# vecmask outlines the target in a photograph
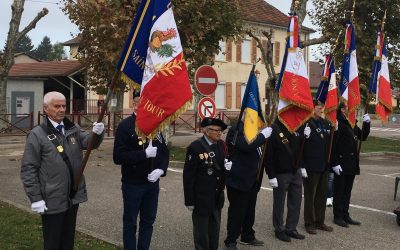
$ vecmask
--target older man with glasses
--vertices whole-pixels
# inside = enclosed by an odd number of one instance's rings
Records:
[[[225,144],[221,139],[222,131],[226,129],[227,125],[220,119],[206,118],[201,121],[201,126],[203,130],[204,136],[194,141],[188,146],[183,173],[183,178],[185,205],[192,213],[193,229],[194,245],[196,250],[214,250],[218,249],[219,236],[221,217],[221,212],[224,202],[225,173],[230,170],[232,163],[226,160],[227,151]]]

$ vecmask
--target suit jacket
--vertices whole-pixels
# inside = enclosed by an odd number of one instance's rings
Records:
[[[328,158],[328,149],[329,139],[331,127],[328,122],[328,121],[322,118],[315,119],[311,118],[308,122],[309,126],[311,130],[310,137],[305,140],[304,148],[303,153],[303,166],[307,171],[307,173],[320,173],[324,172],[328,170],[328,166],[327,162]]]
[[[163,176],[166,175],[169,162],[169,152],[163,136],[159,134],[158,138],[154,139],[152,145],[157,147],[157,154],[155,158],[146,158],[145,150],[148,145],[148,140],[146,141],[141,138],[139,138],[135,131],[135,121],[136,117],[133,113],[131,116],[121,121],[117,128],[114,142],[113,159],[115,164],[121,165],[121,170],[122,176],[121,181],[125,183],[135,184],[148,183],[147,176],[154,168],[162,169],[164,172]]]
[[[249,145],[244,137],[243,130],[243,123],[239,123],[240,128],[239,129],[235,143],[233,144],[236,126],[232,126],[229,130],[226,139],[227,143],[232,149],[230,153],[230,158],[232,162],[232,166],[231,170],[227,173],[227,181],[226,185],[233,188],[243,191],[247,191],[251,189],[255,183],[259,169],[260,156],[261,152],[259,147],[263,146],[266,140],[264,136],[260,133]]]
[[[269,178],[272,179],[276,177],[276,174],[296,173],[299,168],[302,167],[302,158],[299,151],[300,150],[301,142],[304,136],[303,129],[299,129],[296,133],[290,133],[277,118],[272,126],[273,131],[268,141],[267,145],[265,161],[265,170]],[[298,159],[298,166],[295,165],[296,159]]]
[[[342,175],[360,175],[359,159],[357,154],[358,152],[358,143],[360,138],[364,141],[366,140],[370,132],[370,123],[363,123],[364,132],[362,133],[360,128],[356,124],[353,129],[345,116],[341,114],[338,114],[338,129],[339,130],[335,131],[333,148],[332,151],[332,161],[331,166],[333,167],[341,164],[342,171]],[[361,138],[361,134],[363,134],[363,138]]]
[[[208,141],[203,137],[191,143],[187,148],[187,152],[183,172],[183,181],[185,205],[188,206],[194,206],[197,213],[203,215],[209,215],[216,209],[221,209],[224,204],[225,173],[224,163],[225,155],[225,147],[223,141],[219,141],[211,146],[205,147],[202,142],[208,145]],[[215,156],[211,159],[208,152],[214,152]]]

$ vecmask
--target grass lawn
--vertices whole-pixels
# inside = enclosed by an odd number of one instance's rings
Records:
[[[169,146],[170,156],[170,160],[173,161],[180,161],[184,162],[185,160],[186,152],[186,148],[179,147],[173,146]]]
[[[393,152],[400,153],[400,141],[398,140],[394,140],[385,138],[381,138],[370,136],[366,139],[368,140],[362,142],[361,152],[367,153],[370,152]]]
[[[24,249],[28,250],[37,249],[43,249],[41,225],[41,220],[40,216],[31,214],[27,212],[14,207],[6,203],[0,202],[0,249]],[[88,249],[86,250],[95,249],[123,249],[82,233],[76,232],[75,243],[75,249]]]

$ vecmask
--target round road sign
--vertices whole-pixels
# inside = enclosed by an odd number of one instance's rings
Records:
[[[196,70],[195,77],[195,84],[196,88],[200,94],[206,96],[210,95],[216,90],[218,82],[218,77],[216,72],[211,66],[207,65],[202,65]]]
[[[198,113],[202,120],[203,118],[209,117],[214,118],[216,113],[216,107],[215,103],[213,99],[209,97],[205,97],[201,99],[198,104]]]

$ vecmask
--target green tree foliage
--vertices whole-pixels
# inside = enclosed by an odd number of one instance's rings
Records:
[[[392,86],[400,86],[400,34],[398,25],[400,22],[399,8],[400,10],[400,0],[377,0],[373,1],[367,0],[355,0],[354,23],[356,30],[357,59],[361,86],[365,98],[372,72],[372,67],[374,56],[374,49],[376,42],[377,30],[381,25],[385,10],[387,10],[387,16],[385,28],[385,39],[389,47],[388,51],[389,67]],[[321,31],[324,36],[328,36],[335,40],[340,30],[343,30],[338,46],[335,53],[336,63],[336,68],[340,70],[342,64],[343,54],[344,32],[344,25],[350,17],[353,4],[353,0],[312,0],[316,10],[311,12],[311,19],[315,25],[319,26]],[[321,49],[328,53],[330,45],[321,45]]]
[[[50,55],[52,51],[52,45],[49,37],[45,36],[42,40],[41,42],[35,50],[34,49],[33,55],[38,59],[46,61],[48,60]]]
[[[16,45],[15,48],[14,53],[18,53],[23,52],[29,54],[33,51],[32,50],[34,47],[30,38],[28,35],[24,35],[18,40]]]
[[[105,93],[105,87],[114,72],[122,49],[129,32],[140,0],[99,1],[81,0],[78,4],[68,0],[63,0],[65,6],[64,11],[75,24],[79,26],[81,40],[78,58],[89,70],[88,83],[99,93]],[[186,60],[189,64],[189,70],[192,74],[199,65],[212,62],[213,56],[219,49],[219,41],[224,37],[233,37],[240,33],[241,24],[239,6],[239,0],[224,1],[216,0],[205,0],[201,1],[191,0],[172,0],[174,7],[174,12]]]
[[[60,61],[64,59],[66,59],[66,54],[64,50],[64,46],[60,43],[55,43],[52,47],[51,51],[48,57],[48,60],[51,61]]]

